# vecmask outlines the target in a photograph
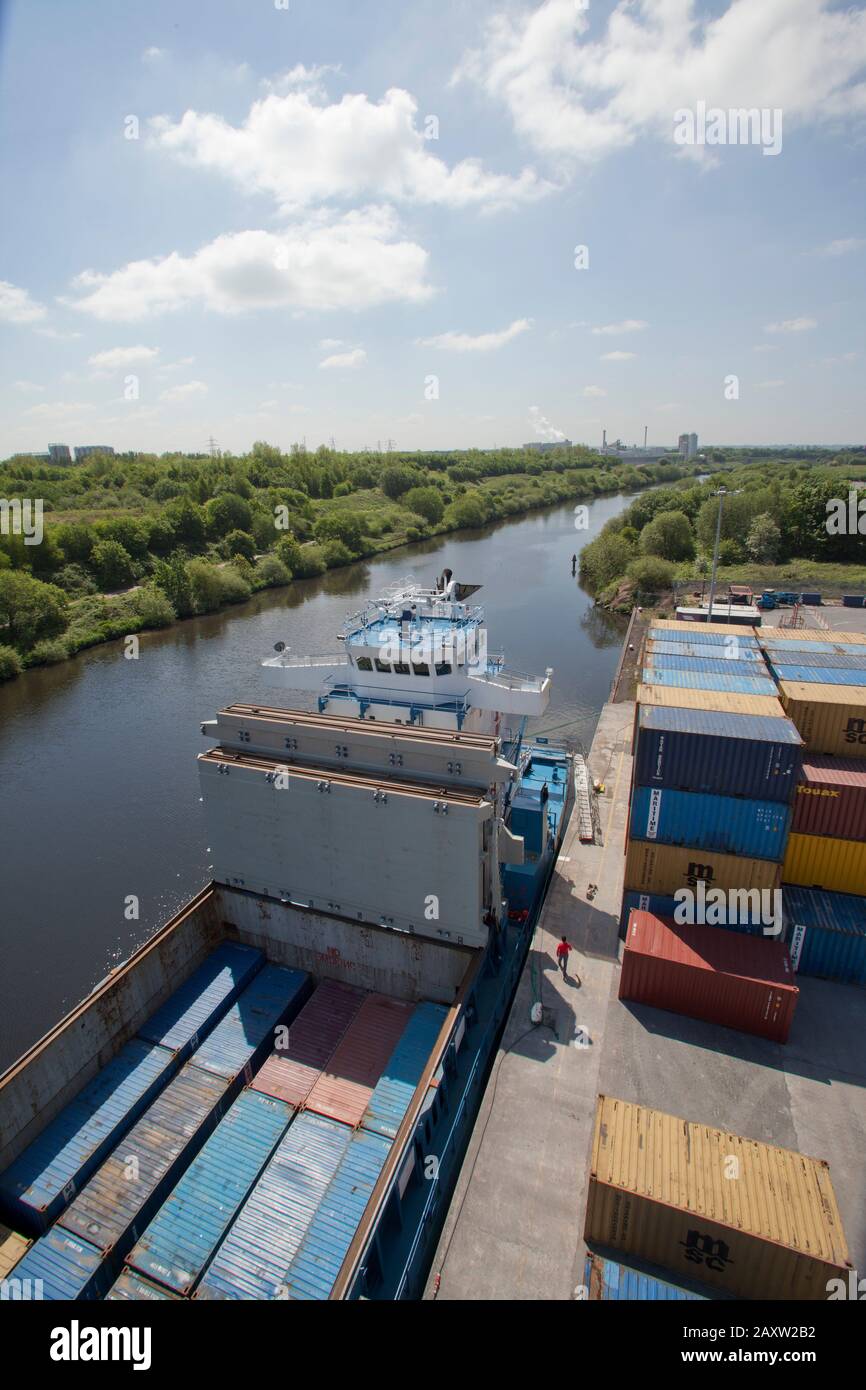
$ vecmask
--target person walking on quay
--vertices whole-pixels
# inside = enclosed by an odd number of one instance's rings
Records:
[[[567,978],[567,973],[568,957],[572,948],[564,934],[556,947],[556,959],[564,979]]]

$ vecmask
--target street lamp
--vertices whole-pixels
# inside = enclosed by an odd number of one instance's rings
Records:
[[[711,623],[713,616],[713,607],[715,592],[722,513],[723,502],[727,489],[721,485],[717,493],[719,501],[716,532],[713,556],[708,611],[707,621]]]

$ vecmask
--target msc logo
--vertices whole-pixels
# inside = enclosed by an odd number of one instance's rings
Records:
[[[729,1254],[729,1248],[724,1241],[714,1239],[710,1235],[702,1234],[695,1230],[689,1230],[685,1241],[679,1243],[685,1250],[685,1258],[695,1264],[704,1265],[712,1271],[724,1273],[727,1265],[734,1263]]]
[[[854,718],[847,721],[844,738],[847,743],[866,743],[866,720],[858,718]]]
[[[714,870],[711,865],[694,862],[689,862],[686,879],[690,886],[695,887],[700,880],[706,883],[712,883],[714,876]]]

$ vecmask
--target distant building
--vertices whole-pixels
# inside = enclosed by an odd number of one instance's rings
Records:
[[[688,458],[691,459],[697,455],[698,449],[698,437],[696,433],[689,433],[689,439]]]
[[[679,436],[678,443],[678,451],[680,456],[688,461],[697,455],[698,447],[698,437],[696,433],[684,433]]]
[[[49,443],[48,451],[51,462],[56,465],[70,465],[72,462],[72,454],[68,445],[64,444],[53,444]]]
[[[87,446],[77,446],[75,449],[75,459],[76,463],[81,463],[89,456],[95,453],[99,453],[114,457],[114,446],[94,445]]]
[[[524,444],[523,448],[542,452],[564,447],[573,447],[572,442],[568,439],[564,439],[557,441],[550,442],[540,441],[535,441]]]

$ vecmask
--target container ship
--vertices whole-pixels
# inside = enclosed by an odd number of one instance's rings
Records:
[[[201,725],[209,746],[198,758],[213,880],[0,1078],[0,1274],[21,1297],[67,1300],[400,1299],[419,1298],[489,1069],[574,799],[575,758],[567,746],[525,739],[525,721],[546,709],[552,676],[519,675],[487,651],[483,611],[468,602],[476,590],[445,573],[431,588],[404,581],[347,621],[337,655],[294,655],[281,643],[264,665],[276,683],[318,695],[317,711],[237,703]]]

